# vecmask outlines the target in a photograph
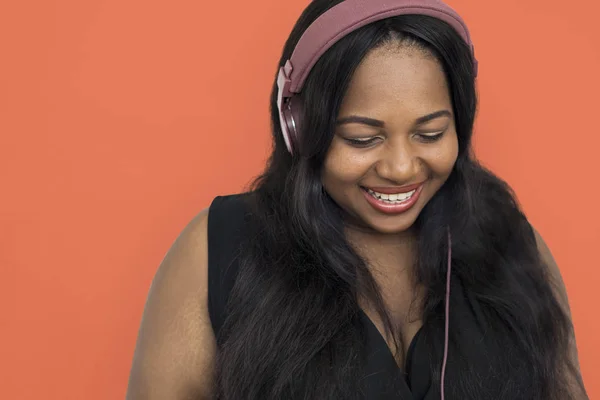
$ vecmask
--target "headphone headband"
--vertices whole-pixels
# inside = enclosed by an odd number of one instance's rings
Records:
[[[475,71],[477,75],[477,62],[474,56],[474,49],[467,26],[459,15],[450,7],[440,0],[345,0],[334,6],[316,19],[303,34],[297,44],[290,59],[280,68],[277,80],[278,88],[278,104],[282,129],[288,150],[292,151],[292,142],[298,134],[297,129],[298,121],[294,119],[292,107],[285,101],[301,91],[304,83],[312,68],[321,56],[338,41],[350,33],[368,24],[384,19],[400,15],[413,14],[427,15],[444,21],[454,28],[471,49]]]

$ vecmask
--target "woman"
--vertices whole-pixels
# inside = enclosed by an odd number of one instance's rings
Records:
[[[271,101],[274,149],[265,171],[248,193],[218,197],[185,229],[161,265],[151,289],[138,340],[127,399],[503,399],[586,400],[564,286],[547,246],[527,221],[508,186],[476,162],[470,147],[477,101],[475,90],[476,63],[467,29],[459,16],[439,1],[314,0],[302,14],[284,48]]]

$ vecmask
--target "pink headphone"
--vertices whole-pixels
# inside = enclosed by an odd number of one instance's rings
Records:
[[[288,151],[293,154],[298,138],[301,133],[301,105],[294,95],[300,93],[304,83],[312,68],[321,56],[340,39],[357,29],[373,22],[399,15],[414,14],[425,15],[440,19],[454,28],[471,49],[474,67],[474,73],[476,77],[478,64],[474,54],[474,47],[467,26],[461,17],[450,7],[439,0],[345,0],[327,11],[314,21],[304,33],[297,44],[290,59],[280,68],[277,81],[278,89],[277,101],[282,132]],[[448,245],[445,307],[445,329],[444,352],[441,371],[441,399],[444,400],[444,385],[446,365],[448,356],[449,328],[449,311],[451,268],[451,239],[449,231],[447,239]]]
[[[370,23],[395,16],[410,14],[416,14],[425,15],[437,18],[447,23],[454,28],[469,46],[472,52],[475,71],[477,75],[477,61],[474,55],[474,49],[467,26],[459,15],[451,8],[440,0],[346,0],[331,8],[314,21],[303,34],[296,46],[290,59],[280,68],[277,80],[278,88],[278,96],[277,101],[279,112],[281,128],[288,151],[293,154],[300,132],[300,117],[301,107],[294,95],[300,93],[304,83],[312,68],[321,56],[338,41],[348,34]]]

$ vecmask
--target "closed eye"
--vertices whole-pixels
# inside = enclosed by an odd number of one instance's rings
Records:
[[[436,142],[438,140],[443,136],[445,132],[443,131],[435,134],[417,134],[417,135],[421,141],[428,143]]]
[[[376,136],[375,138],[363,139],[355,139],[345,138],[344,140],[350,144],[351,145],[357,147],[367,147],[375,143],[375,141],[379,139]]]

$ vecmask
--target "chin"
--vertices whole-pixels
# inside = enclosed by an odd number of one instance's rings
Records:
[[[390,217],[391,216],[385,216],[376,220],[369,220],[365,221],[370,228],[371,229],[381,234],[391,235],[394,234],[400,234],[409,232],[413,227],[415,222],[418,214],[414,216],[412,215]]]

